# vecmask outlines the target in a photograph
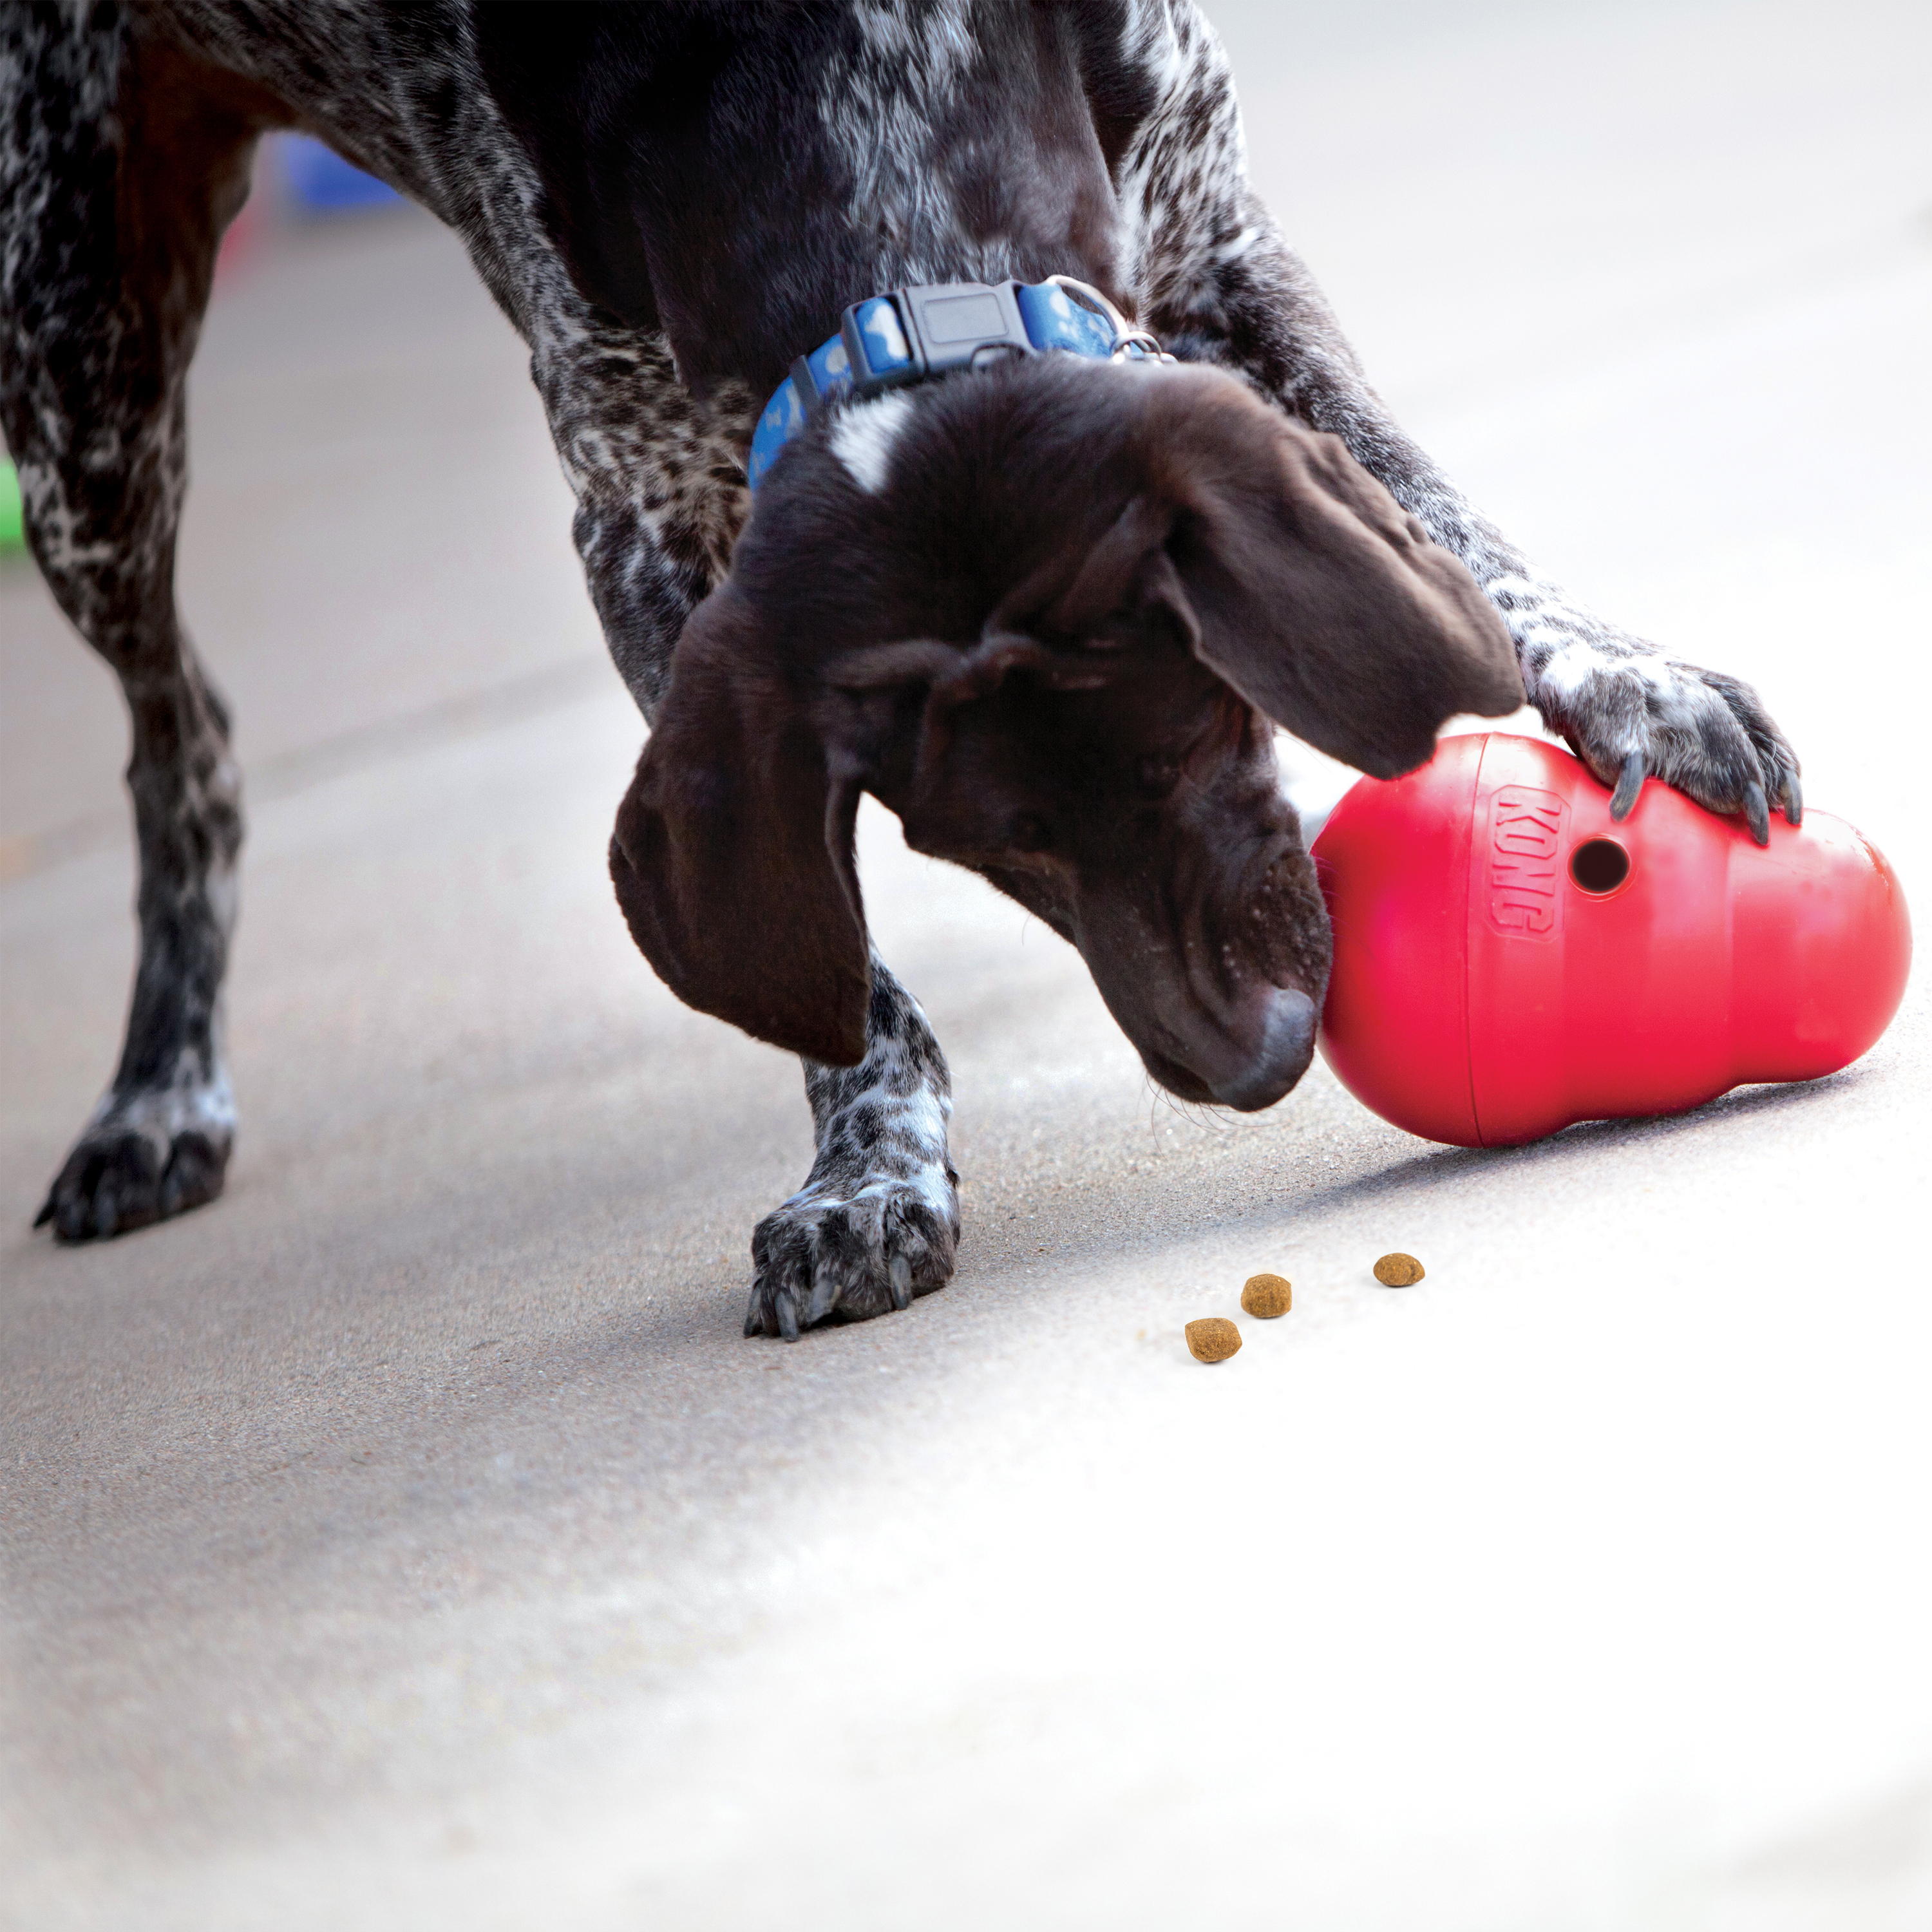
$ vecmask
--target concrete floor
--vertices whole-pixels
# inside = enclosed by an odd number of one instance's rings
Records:
[[[1319,1070],[1270,1115],[1200,1119],[1153,1096],[1073,955],[975,880],[913,857],[874,809],[862,848],[874,928],[952,1056],[968,1228],[956,1283],[904,1316],[780,1346],[740,1339],[750,1226],[803,1174],[809,1132],[795,1065],[677,1006],[636,957],[611,905],[602,852],[641,726],[608,669],[567,540],[568,506],[517,346],[447,236],[409,212],[278,238],[220,291],[196,374],[183,607],[236,708],[252,819],[231,1017],[244,1136],[221,1204],[105,1248],[56,1252],[26,1223],[113,1059],[131,952],[118,700],[24,567],[0,572],[0,1922],[54,1928],[1292,1928],[1318,1932],[1918,1932],[1932,1920],[1932,1400],[1922,1096],[1932,1066],[1923,985],[1864,1063],[1809,1088],[1748,1090],[1680,1120],[1589,1127],[1514,1152],[1436,1149],[1369,1116]],[[1682,653],[1756,680],[1804,755],[1808,798],[1859,824],[1930,904],[1922,768],[1932,238],[1922,8],[1400,4],[1346,15],[1222,1],[1257,170],[1400,416],[1549,571]],[[1297,1309],[1212,1372],[1189,1360],[1178,1332],[1265,1266],[1294,1277]],[[1389,1247],[1421,1255],[1427,1282],[1390,1294],[1366,1270]]]

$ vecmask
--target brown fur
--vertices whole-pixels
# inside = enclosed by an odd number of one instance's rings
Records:
[[[1341,447],[1262,404],[1236,380],[1212,369],[1138,370],[1052,356],[920,391],[878,495],[864,491],[829,447],[830,421],[776,470],[721,586],[686,628],[664,708],[620,816],[611,860],[619,896],[638,945],[682,999],[769,1041],[836,1065],[856,1064],[865,1049],[868,946],[851,848],[857,796],[870,790],[901,818],[909,844],[978,870],[1073,942],[1155,1078],[1189,1098],[1221,1097],[1257,1049],[1273,988],[1321,1000],[1329,957],[1325,916],[1294,818],[1275,783],[1272,723],[1366,770],[1388,776],[1424,761],[1446,717],[1514,709],[1522,688],[1507,634],[1473,581]]]

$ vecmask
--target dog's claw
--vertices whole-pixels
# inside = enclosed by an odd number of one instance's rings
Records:
[[[829,1262],[821,1262],[815,1272],[812,1292],[807,1309],[806,1321],[807,1326],[815,1325],[830,1314],[839,1297],[840,1283]]]
[[[799,1339],[800,1328],[794,1298],[789,1287],[781,1287],[774,1298],[774,1306],[780,1334],[787,1342],[794,1342]]]
[[[1746,784],[1744,794],[1743,812],[1754,842],[1762,848],[1769,844],[1769,819],[1768,803],[1763,784],[1754,780]]]
[[[1647,772],[1647,760],[1643,749],[1632,749],[1624,759],[1610,808],[1612,821],[1620,823],[1627,819],[1638,800]]]
[[[907,1256],[902,1253],[892,1256],[889,1268],[890,1289],[893,1306],[896,1310],[903,1311],[910,1306],[911,1298],[911,1264]]]
[[[1782,796],[1784,812],[1788,823],[1794,827],[1802,825],[1804,810],[1802,788],[1798,775],[1794,772],[1787,771],[1785,776]]]

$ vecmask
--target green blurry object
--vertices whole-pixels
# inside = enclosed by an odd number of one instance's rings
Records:
[[[0,555],[25,549],[22,495],[16,470],[11,462],[0,458]]]

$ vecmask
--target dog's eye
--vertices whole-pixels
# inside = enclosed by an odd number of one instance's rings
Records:
[[[1014,821],[1010,830],[1009,843],[1011,849],[1025,853],[1036,853],[1046,850],[1052,843],[1052,829],[1046,820],[1036,814],[1026,813],[1020,814]]]
[[[1137,789],[1146,796],[1156,798],[1165,797],[1174,788],[1179,775],[1178,765],[1172,760],[1162,756],[1150,755],[1137,759],[1134,769],[1134,779]]]

